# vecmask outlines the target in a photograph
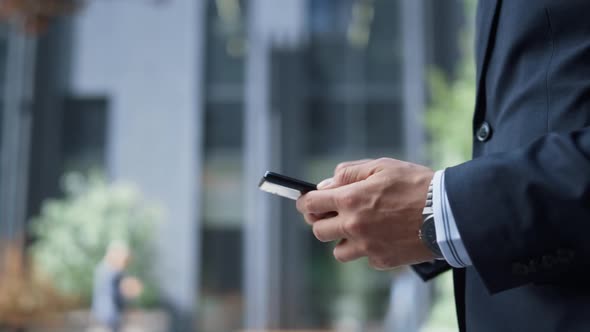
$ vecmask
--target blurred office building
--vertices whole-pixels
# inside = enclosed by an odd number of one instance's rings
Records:
[[[390,288],[397,274],[371,271],[364,262],[343,265],[333,261],[331,245],[317,242],[291,202],[258,191],[257,184],[264,171],[271,170],[316,182],[330,175],[338,161],[384,156],[427,162],[422,115],[429,98],[425,78],[432,65],[451,72],[459,53],[456,40],[464,20],[461,1],[401,0],[91,0],[73,16],[58,21],[40,38],[28,38],[6,23],[0,30],[0,120],[0,233],[4,240],[27,231],[27,221],[38,213],[44,199],[61,196],[59,180],[66,172],[101,168],[110,179],[130,181],[165,208],[166,219],[158,231],[157,254],[152,264],[159,280],[162,307],[172,312],[173,331],[236,331],[261,329],[379,331],[390,309]],[[410,295],[408,304],[410,319],[424,319],[429,301]]]

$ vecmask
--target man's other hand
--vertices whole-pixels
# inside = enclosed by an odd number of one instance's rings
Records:
[[[342,163],[336,168],[334,177],[320,184],[319,190],[310,192],[297,200],[297,209],[304,215],[305,219],[313,228],[313,232],[317,239],[323,242],[340,240],[333,253],[337,261],[346,262],[367,256],[372,267],[381,270],[433,260],[434,256],[418,237],[419,230],[422,223],[422,214],[429,186],[434,174],[433,170],[423,166],[392,159],[384,158],[376,160],[364,160]]]

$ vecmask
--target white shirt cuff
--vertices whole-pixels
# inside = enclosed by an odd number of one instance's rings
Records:
[[[433,181],[433,194],[432,198],[435,227],[438,244],[445,259],[450,265],[456,268],[471,266],[472,262],[465,248],[457,227],[447,196],[446,189],[444,183],[444,171],[437,171],[434,176]]]

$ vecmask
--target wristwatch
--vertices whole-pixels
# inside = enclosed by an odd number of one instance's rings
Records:
[[[435,256],[436,259],[444,259],[443,255],[437,241],[436,233],[432,199],[433,193],[433,183],[431,182],[429,187],[425,206],[422,213],[423,221],[422,225],[419,231],[419,237],[422,242],[430,249]]]

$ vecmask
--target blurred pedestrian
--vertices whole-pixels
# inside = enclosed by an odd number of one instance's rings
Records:
[[[124,309],[126,301],[137,298],[141,293],[143,289],[141,281],[134,277],[125,275],[125,272],[131,259],[131,253],[129,248],[125,243],[117,242],[113,242],[109,246],[103,260],[99,264],[96,269],[94,276],[94,285],[92,303],[92,311],[93,317],[100,326],[107,329],[110,332],[116,332],[120,331]]]

